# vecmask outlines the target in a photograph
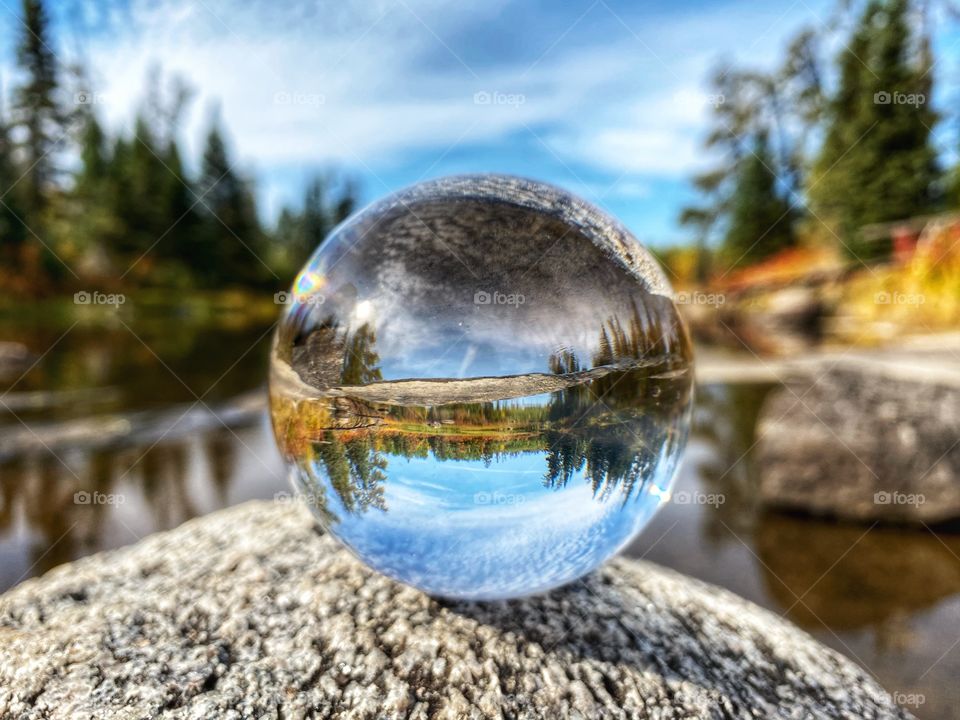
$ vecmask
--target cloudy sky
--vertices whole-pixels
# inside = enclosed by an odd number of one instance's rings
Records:
[[[194,157],[212,101],[218,100],[242,168],[256,178],[264,216],[271,219],[284,202],[297,202],[307,176],[332,164],[359,177],[366,201],[423,178],[463,172],[508,172],[554,182],[617,214],[642,240],[660,245],[684,238],[675,221],[680,207],[691,195],[687,177],[708,162],[699,148],[712,98],[703,80],[711,66],[732,59],[763,68],[775,62],[787,38],[802,24],[822,25],[832,4],[822,0],[764,3],[747,0],[632,3],[619,0],[453,3],[430,0],[379,0],[312,3],[226,0],[130,0],[110,3],[68,2],[52,5],[58,32],[57,52],[66,59],[84,57],[93,69],[92,90],[102,114],[114,127],[129,127],[132,109],[142,96],[148,69],[159,62],[165,72],[180,74],[197,93],[183,128],[186,147]],[[4,84],[9,85],[19,2],[0,0]],[[953,52],[939,76],[958,76]],[[957,38],[946,34],[938,40],[945,45]]]

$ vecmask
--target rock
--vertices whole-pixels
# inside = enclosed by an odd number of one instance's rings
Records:
[[[782,620],[729,593],[644,562],[616,560],[582,582],[542,596],[507,603],[473,604],[438,601],[369,571],[330,538],[317,533],[307,510],[298,503],[253,502],[193,521],[127,548],[83,559],[26,582],[0,598],[0,718],[304,718],[756,718],[909,718],[863,670]]]
[[[695,340],[702,345],[732,349],[739,353],[746,347],[752,351],[767,355],[790,355],[813,348],[822,340],[822,327],[826,312],[826,304],[815,287],[788,287],[744,294],[699,291],[678,293],[677,302]]]
[[[803,511],[811,514],[863,521],[875,520],[902,523],[938,523],[960,517],[960,387],[919,376],[913,380],[901,373],[840,361],[828,370],[792,380],[769,395],[759,417],[757,453],[761,502],[769,506]]]

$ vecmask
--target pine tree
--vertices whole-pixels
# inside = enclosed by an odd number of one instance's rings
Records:
[[[103,180],[108,166],[107,139],[101,124],[93,112],[88,112],[84,120],[80,140],[80,153],[81,167],[76,179],[76,187],[92,187]]]
[[[16,185],[20,174],[14,161],[13,150],[9,135],[9,129],[5,118],[0,117],[0,264],[4,270],[14,271],[20,267],[22,250],[27,238],[27,232],[23,222],[23,209],[21,205],[19,189]]]
[[[235,171],[229,157],[218,118],[215,117],[208,134],[202,160],[201,176],[197,185],[200,213],[203,223],[203,237],[214,260],[208,279],[219,284],[247,284],[259,282],[272,277],[272,270],[264,265],[262,236],[251,191],[244,179]]]
[[[66,209],[68,221],[69,242],[81,248],[83,259],[80,270],[88,274],[99,274],[105,272],[110,264],[109,252],[112,248],[104,243],[115,231],[116,219],[112,211],[108,178],[112,160],[107,144],[107,137],[102,126],[88,105],[81,114],[82,126],[79,138],[80,145],[79,149],[80,163],[74,175],[73,186]]]
[[[298,212],[287,207],[281,211],[273,236],[280,260],[280,265],[287,274],[294,274],[320,245],[334,228],[351,215],[357,203],[356,184],[349,178],[338,184],[332,174],[317,176],[309,182],[304,195],[303,208]]]
[[[14,112],[16,124],[24,129],[23,161],[28,173],[24,179],[26,208],[31,215],[31,222],[36,222],[37,216],[44,208],[50,187],[55,175],[54,151],[62,135],[63,115],[57,99],[58,84],[58,64],[52,48],[53,41],[50,33],[48,16],[41,0],[22,0],[22,30],[16,56],[18,64],[27,79],[14,93]]]
[[[704,147],[717,155],[718,163],[693,178],[693,184],[701,199],[681,209],[679,223],[693,231],[696,245],[695,276],[698,282],[705,282],[710,271],[711,254],[709,247],[732,221],[731,212],[739,178],[759,135],[764,137],[765,155],[764,164],[776,179],[777,192],[783,197],[797,197],[804,186],[808,146],[822,115],[822,68],[819,33],[810,28],[802,28],[791,40],[782,64],[771,72],[741,69],[724,64],[712,73],[710,84],[713,107],[711,126]]]
[[[810,176],[808,193],[812,211],[829,226],[855,257],[868,258],[886,251],[863,241],[860,231],[864,225],[906,218],[931,211],[934,203],[934,190],[938,175],[936,153],[931,142],[931,132],[937,118],[929,103],[932,89],[931,60],[928,42],[910,22],[909,0],[870,0],[849,43],[839,56],[839,85],[827,108],[828,122],[823,146]]]
[[[301,246],[296,250],[304,260],[308,257],[319,247],[330,232],[351,214],[356,204],[355,190],[351,181],[346,182],[338,197],[333,197],[331,190],[333,183],[329,176],[317,176],[307,186],[302,217],[302,233]]]
[[[157,197],[158,204],[162,209],[162,221],[165,226],[158,238],[156,245],[157,254],[177,267],[184,280],[197,275],[197,270],[208,266],[213,260],[196,241],[200,221],[197,198],[191,188],[177,142],[171,139],[163,150],[162,164],[166,172],[159,182]]]
[[[332,221],[327,206],[327,185],[322,177],[316,177],[308,184],[305,194],[304,205],[302,217],[302,236],[300,245],[296,252],[304,258],[308,257],[323,241],[332,226]]]
[[[755,139],[752,151],[741,159],[737,169],[735,190],[729,205],[729,223],[724,241],[724,251],[732,265],[740,265],[759,260],[793,244],[794,240],[793,229],[794,213],[790,204],[777,188],[777,179],[771,169],[772,163],[771,154],[766,136],[760,133]]]

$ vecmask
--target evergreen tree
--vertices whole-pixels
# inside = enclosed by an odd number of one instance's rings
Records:
[[[679,218],[680,224],[694,231],[696,246],[695,277],[704,283],[710,270],[710,254],[707,247],[718,237],[722,242],[724,229],[732,222],[731,214],[739,178],[759,136],[764,136],[764,165],[772,172],[781,197],[798,197],[803,186],[807,152],[816,127],[822,116],[822,75],[819,34],[810,28],[803,28],[792,38],[780,67],[769,73],[726,66],[716,69],[710,79],[710,99],[713,105],[712,122],[705,144],[707,150],[718,151],[719,162],[713,167],[695,176],[692,183],[701,196],[699,201],[682,209]],[[772,249],[758,246],[761,253]]]
[[[286,207],[282,210],[273,234],[278,252],[279,264],[287,274],[294,274],[320,245],[334,228],[351,215],[357,203],[357,195],[355,183],[349,179],[343,181],[335,193],[333,189],[337,184],[332,174],[317,175],[310,181],[305,192],[302,211],[298,212]]]
[[[215,259],[208,276],[210,281],[226,284],[250,284],[272,277],[272,272],[262,261],[263,243],[252,194],[247,182],[233,169],[220,126],[219,118],[215,117],[208,134],[202,160],[201,176],[197,185],[197,195],[203,224],[202,241],[207,243],[207,251]]]
[[[31,222],[36,222],[37,216],[44,208],[55,173],[53,153],[62,134],[63,116],[57,97],[59,87],[57,62],[53,50],[48,16],[41,0],[22,0],[22,30],[16,54],[18,64],[26,79],[14,92],[14,114],[16,124],[24,129],[23,160],[26,171],[24,196],[27,210],[31,213]]]
[[[156,249],[160,257],[172,262],[184,278],[198,275],[197,270],[210,266],[214,258],[210,257],[207,246],[196,241],[200,225],[199,204],[186,174],[178,144],[172,138],[163,149],[162,164],[166,172],[159,184],[157,201],[162,209],[162,217],[166,227],[158,238]]]
[[[298,252],[304,257],[308,257],[323,241],[332,226],[332,219],[326,206],[327,198],[327,185],[322,177],[316,177],[307,186],[305,197],[302,220],[303,225],[302,234],[302,247],[298,248]]]
[[[107,144],[107,136],[90,106],[84,106],[79,142],[80,164],[74,175],[73,187],[67,208],[69,241],[81,248],[84,255],[81,270],[88,273],[99,274],[105,272],[110,264],[110,246],[103,241],[115,233],[116,219],[111,209],[108,180],[112,160]]]
[[[116,171],[120,185],[115,189],[118,194],[118,217],[122,218],[126,237],[120,239],[119,252],[131,261],[142,258],[138,266],[139,274],[145,274],[153,268],[160,254],[154,251],[161,244],[163,235],[173,221],[167,214],[162,198],[162,191],[171,181],[169,170],[164,165],[161,158],[163,150],[157,143],[151,125],[141,113],[135,121],[134,136],[119,156],[119,161]]]
[[[308,257],[319,247],[330,232],[351,214],[356,204],[356,200],[353,185],[348,181],[337,198],[332,197],[331,187],[333,183],[329,176],[320,176],[314,178],[307,186],[302,217],[302,236],[296,249],[298,255],[304,259]]]
[[[363,323],[353,334],[350,338],[341,376],[341,383],[345,385],[362,385],[382,380],[382,375],[379,366],[380,358],[375,348],[376,342],[376,333],[369,323]]]
[[[27,232],[23,222],[23,209],[21,205],[19,189],[16,185],[20,174],[14,161],[8,126],[5,118],[0,117],[0,265],[5,270],[14,270],[20,267],[22,259],[22,250],[27,238]]]
[[[80,157],[81,163],[80,170],[76,178],[76,187],[81,188],[94,186],[101,182],[105,176],[109,162],[107,147],[107,137],[99,121],[93,112],[88,112],[85,116],[80,138]]]
[[[954,167],[948,180],[947,191],[947,198],[949,207],[955,210],[960,208],[960,160]]]
[[[756,137],[752,151],[741,159],[737,170],[735,190],[730,202],[728,226],[724,242],[724,251],[733,265],[749,263],[766,257],[783,248],[794,244],[793,227],[794,214],[790,204],[777,188],[777,180],[771,168],[772,163],[771,154],[766,136],[761,134]]]
[[[932,84],[930,51],[927,40],[910,22],[909,0],[870,0],[850,41],[839,57],[839,86],[827,106],[828,122],[823,145],[810,177],[809,198],[814,213],[831,227],[855,257],[866,258],[887,250],[863,242],[859,230],[866,224],[896,220],[931,211],[938,168],[930,132],[937,118],[930,106]]]

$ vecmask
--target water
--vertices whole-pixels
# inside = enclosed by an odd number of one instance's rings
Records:
[[[635,239],[599,211],[553,188],[511,178],[484,176],[427,182],[372,206],[333,233],[299,275],[271,355],[271,411],[281,453],[291,466],[293,480],[325,527],[371,567],[436,595],[477,599],[513,597],[549,589],[586,574],[628,543],[667,499],[687,433],[693,379],[690,343],[660,270]]]
[[[623,553],[653,561],[726,588],[795,623],[819,640],[869,669],[889,692],[924,694],[925,704],[910,709],[920,720],[949,720],[960,717],[960,646],[955,646],[960,619],[960,534],[944,529],[875,528],[861,538],[866,527],[763,512],[755,502],[756,471],[749,450],[755,439],[756,414],[768,385],[717,385],[697,390],[696,413],[672,497]],[[70,560],[135,542],[149,533],[172,528],[193,517],[253,498],[289,502],[290,491],[269,425],[261,416],[227,428],[220,425],[187,434],[172,431],[158,443],[133,441],[95,450],[76,446],[56,456],[43,449],[0,460],[0,591]],[[268,324],[248,327],[221,323],[185,328],[182,318],[167,316],[161,319],[127,318],[129,326],[158,353],[154,358],[128,330],[77,326],[52,345],[70,325],[43,327],[0,319],[0,339],[24,342],[38,355],[53,348],[13,389],[10,396],[20,391],[83,389],[84,383],[112,389],[62,407],[16,413],[34,428],[66,415],[77,420],[110,412],[161,412],[193,402],[191,393],[170,374],[166,363],[198,394],[228,373],[207,398],[214,408],[233,393],[251,391],[263,382],[269,348]],[[125,496],[122,505],[76,505],[72,497],[80,490]],[[0,439],[24,426],[0,405]],[[726,500],[719,506],[678,501],[719,494]],[[1,380],[0,393],[9,390],[22,371]],[[140,352],[135,374],[126,366]]]

